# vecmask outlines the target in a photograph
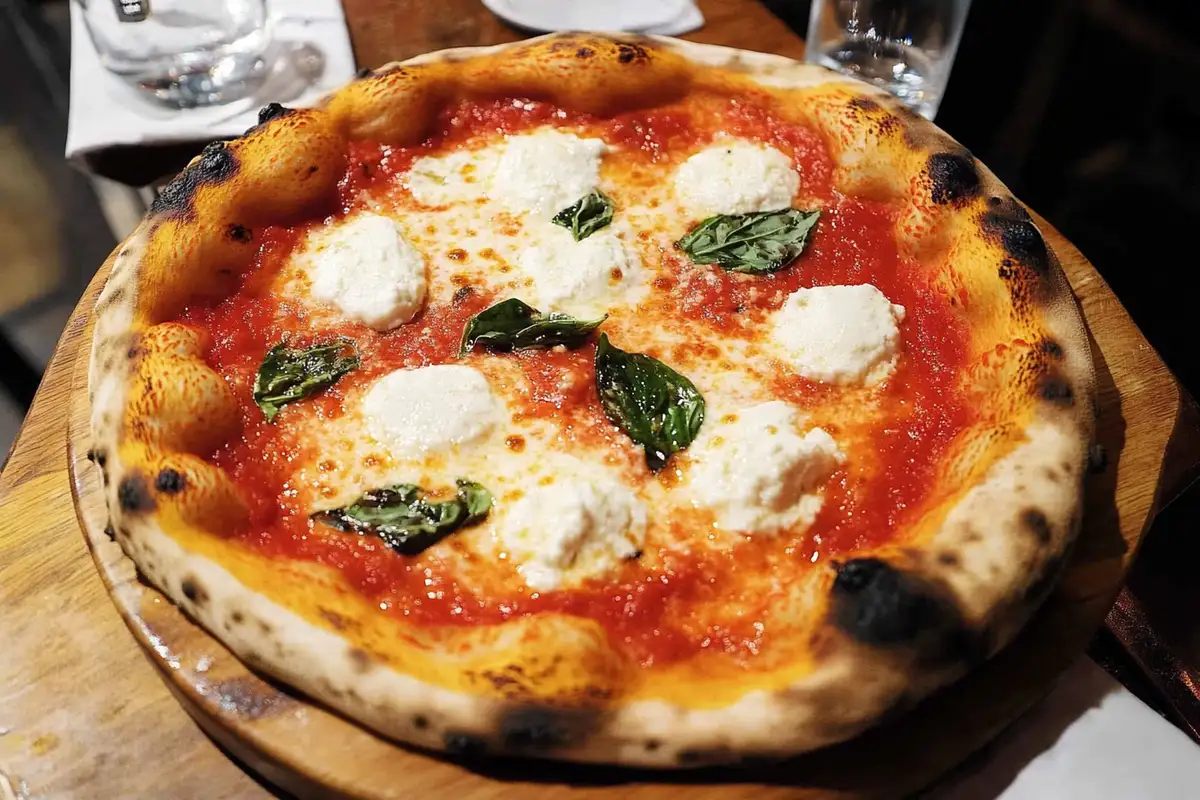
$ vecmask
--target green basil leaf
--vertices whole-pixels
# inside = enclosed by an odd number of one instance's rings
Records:
[[[674,244],[678,249],[683,250],[696,264],[716,264],[728,271],[755,274],[766,274],[780,270],[800,255],[821,212],[785,209],[778,211],[760,212],[738,215],[717,215],[704,220]]]
[[[477,343],[491,350],[512,350],[537,347],[550,347],[561,344],[571,348],[580,346],[593,331],[605,321],[607,315],[595,320],[583,320],[555,312],[544,314],[518,299],[512,298],[493,305],[472,317],[464,329],[459,355],[466,355]]]
[[[598,190],[594,190],[570,206],[558,212],[552,219],[552,223],[570,230],[575,241],[580,241],[611,223],[614,211],[614,204],[610,198]]]
[[[333,341],[299,349],[287,347],[286,340],[274,346],[266,354],[254,380],[253,398],[269,421],[273,419],[283,405],[309,397],[334,384],[339,378],[359,366],[360,359],[355,341],[341,337]]]
[[[342,531],[375,536],[391,549],[406,555],[417,555],[455,531],[482,521],[489,514],[493,500],[491,493],[480,484],[459,478],[456,482],[457,492],[455,499],[437,502],[424,500],[424,490],[414,484],[401,484],[368,492],[348,506],[314,514],[312,519]]]
[[[655,472],[665,465],[670,455],[687,447],[697,436],[705,416],[705,401],[691,381],[656,359],[644,354],[626,352],[611,345],[606,334],[601,333],[595,354],[595,372],[599,399],[608,419],[624,431],[634,442],[643,446],[648,467]]]

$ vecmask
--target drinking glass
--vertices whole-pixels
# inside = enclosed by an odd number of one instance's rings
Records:
[[[948,79],[971,0],[812,0],[806,48],[807,59],[886,89],[926,118],[934,118]]]
[[[165,105],[182,108],[220,104],[243,98],[254,91],[265,79],[269,70],[264,55],[270,41],[264,0],[77,0],[87,29],[105,68]]]

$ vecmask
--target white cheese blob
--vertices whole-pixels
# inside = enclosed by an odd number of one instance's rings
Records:
[[[702,151],[692,156],[679,167],[675,176],[675,192],[682,203],[692,214],[705,217],[718,214],[738,214],[778,210],[790,207],[800,185],[800,179],[789,157],[777,149],[751,143],[736,143]]]
[[[600,230],[577,243],[567,229],[544,222],[538,228],[538,242],[519,252],[516,264],[522,273],[533,280],[536,294],[535,306],[544,311],[554,310],[575,315],[601,315],[617,302],[634,302],[643,294],[645,271],[639,256],[611,227]]]
[[[440,206],[462,201],[473,201],[486,196],[491,188],[492,175],[495,171],[498,157],[496,148],[489,147],[471,151],[455,151],[443,156],[427,156],[416,159],[401,181],[419,203],[432,206]]]
[[[533,488],[508,508],[498,528],[499,542],[529,586],[537,591],[546,591],[607,573],[639,552],[644,542],[647,522],[646,506],[628,489],[612,481],[561,478],[554,483]]]
[[[363,397],[361,408],[369,433],[395,455],[409,458],[475,441],[485,436],[500,422],[502,407],[483,374],[471,367],[451,364],[393,371],[376,381]]]
[[[492,196],[515,211],[522,211],[549,218],[597,188],[601,158],[608,148],[601,139],[588,139],[550,129],[544,129],[530,133],[507,137],[492,180]]]
[[[904,320],[905,308],[892,302],[872,284],[816,287],[798,290],[791,294],[774,317],[772,339],[781,350],[783,358],[803,377],[834,384],[874,384],[887,378],[893,371],[899,356],[900,336],[898,325]]]
[[[783,401],[770,401],[746,409],[728,418],[721,418],[689,452],[692,462],[689,485],[694,505],[711,509],[720,528],[743,533],[773,533],[799,525],[807,526],[813,522],[824,500],[819,487],[844,458],[833,438],[821,428],[813,428],[802,435],[797,430],[797,410]]]
[[[311,234],[306,247],[312,298],[335,307],[346,317],[381,331],[388,330],[411,320],[423,305],[427,291],[426,265],[423,256],[404,239],[396,223],[387,217],[363,212],[345,222]]]

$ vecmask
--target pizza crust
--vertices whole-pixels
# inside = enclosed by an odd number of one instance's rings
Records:
[[[436,750],[465,754],[517,754],[673,768],[797,753],[848,738],[958,676],[1005,645],[1046,595],[1078,531],[1087,448],[1094,431],[1094,381],[1087,335],[1062,271],[1023,207],[954,141],[880,91],[781,57],[660,38],[558,35],[497,47],[447,50],[383,68],[332,96],[319,111],[265,110],[264,123],[233,143],[210,145],[164,193],[144,222],[110,257],[111,277],[98,302],[91,364],[92,428],[116,539],[146,577],[243,660],[389,737]],[[438,655],[437,635],[411,630],[411,645],[397,644],[352,597],[337,607],[310,599],[336,596],[334,578],[313,568],[304,595],[281,593],[266,561],[221,539],[221,532],[244,517],[238,492],[225,473],[199,458],[233,426],[223,380],[201,360],[202,343],[165,322],[191,298],[228,291],[228,277],[254,253],[256,226],[300,219],[331,195],[351,138],[414,142],[440,102],[471,91],[532,94],[597,113],[663,101],[698,83],[726,88],[744,79],[782,92],[804,90],[806,102],[796,110],[830,137],[842,190],[879,198],[908,198],[896,232],[906,253],[927,258],[942,252],[972,268],[958,271],[962,289],[976,302],[974,329],[982,338],[1016,323],[1042,333],[1008,369],[988,377],[1013,403],[997,433],[1017,443],[996,460],[988,436],[963,448],[956,469],[971,488],[948,504],[945,515],[912,545],[890,547],[813,573],[795,588],[795,600],[814,618],[805,656],[748,692],[729,680],[724,694],[685,674],[678,695],[657,697],[625,688],[637,680],[584,621],[542,614],[533,633],[568,665],[535,673],[537,657],[512,646],[533,622],[526,618],[474,635],[464,667]],[[708,694],[703,707],[677,699],[686,694]]]

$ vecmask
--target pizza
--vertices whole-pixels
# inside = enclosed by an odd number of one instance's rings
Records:
[[[674,767],[793,754],[849,738],[961,675],[1008,643],[1050,589],[1080,524],[1082,482],[1094,425],[1094,383],[1086,331],[1061,269],[1026,210],[956,142],[878,90],[788,59],[661,38],[556,35],[497,48],[449,50],[367,73],[311,110],[269,106],[243,138],[209,145],[163,192],[138,229],[110,257],[111,276],[97,304],[90,376],[94,444],[115,537],[142,575],[245,662],[387,737],[433,750]]]

